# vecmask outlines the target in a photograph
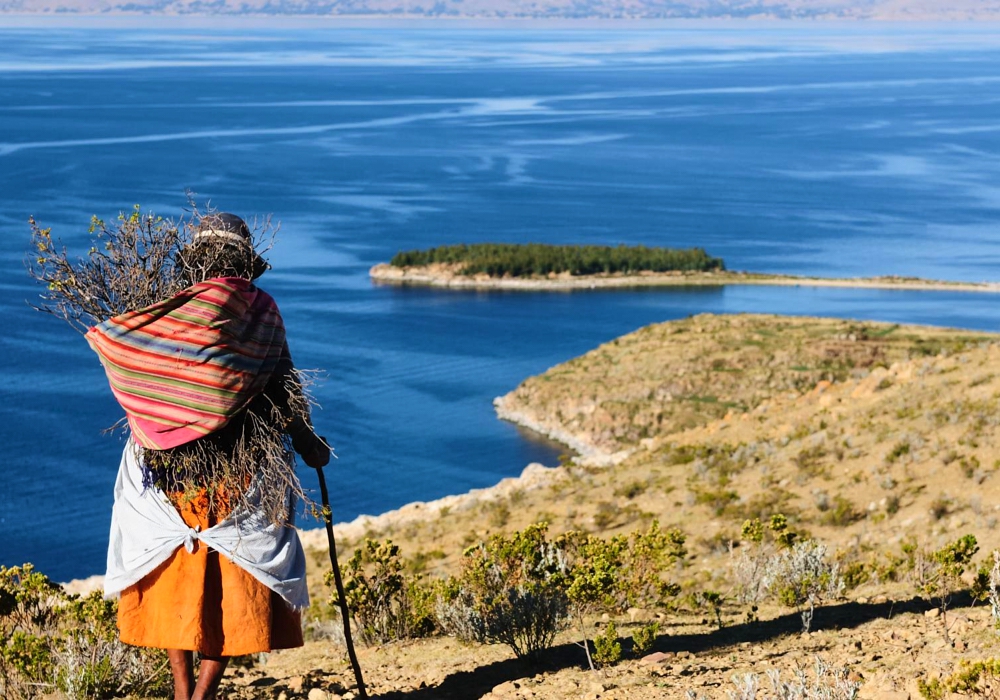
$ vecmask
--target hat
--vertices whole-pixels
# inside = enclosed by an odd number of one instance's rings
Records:
[[[181,259],[185,266],[193,271],[198,270],[210,276],[232,276],[243,277],[248,276],[252,280],[256,279],[271,267],[255,250],[251,232],[243,219],[235,214],[224,212],[214,212],[201,217],[191,244],[182,251]]]
[[[247,225],[243,219],[234,214],[223,212],[207,214],[199,220],[198,230],[193,239],[194,244],[211,240],[220,240],[237,244],[245,243],[252,246],[252,238]]]

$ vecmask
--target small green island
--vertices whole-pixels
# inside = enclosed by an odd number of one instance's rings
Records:
[[[702,248],[679,249],[645,246],[556,245],[536,243],[480,243],[445,245],[422,250],[399,251],[388,263],[378,263],[369,270],[372,280],[380,284],[445,287],[455,289],[502,289],[532,291],[560,291],[582,289],[696,286],[752,285],[872,288],[937,291],[999,292],[1000,282],[954,282],[893,275],[860,278],[832,278],[728,270],[722,259],[711,255]]]
[[[618,246],[482,243],[469,245],[464,244],[443,246],[422,250],[401,251],[392,258],[389,265],[399,268],[428,267],[434,265],[452,266],[457,274],[468,276],[483,274],[493,278],[511,277],[520,278],[567,274],[572,276],[637,274],[645,272],[704,272],[725,270],[722,259],[708,255],[702,248],[680,249],[640,246]]]

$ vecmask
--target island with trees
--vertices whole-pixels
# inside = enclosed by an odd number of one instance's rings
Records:
[[[561,290],[634,287],[753,285],[851,287],[918,290],[1000,292],[1000,284],[992,282],[950,282],[892,275],[860,278],[830,278],[729,270],[722,259],[711,255],[702,248],[679,249],[645,246],[552,245],[548,244],[477,243],[439,246],[423,250],[400,251],[387,263],[379,263],[369,270],[374,282],[401,285],[430,286],[462,289]]]

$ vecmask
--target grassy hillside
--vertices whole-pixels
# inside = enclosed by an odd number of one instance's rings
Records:
[[[817,656],[864,679],[861,697],[918,697],[917,680],[953,673],[960,661],[988,658],[999,653],[988,607],[970,605],[969,593],[956,593],[943,626],[937,598],[927,593],[928,561],[968,533],[977,536],[980,550],[958,588],[967,588],[978,565],[992,563],[991,552],[999,547],[1000,449],[995,428],[1000,419],[999,336],[961,331],[808,318],[706,315],[644,328],[528,380],[501,400],[503,407],[592,445],[600,455],[615,454],[609,466],[566,463],[543,483],[432,512],[426,519],[372,527],[368,536],[391,536],[411,558],[411,567],[433,577],[457,570],[462,549],[496,532],[509,532],[544,519],[554,532],[578,530],[609,536],[646,527],[654,520],[687,533],[688,556],[671,574],[683,591],[670,610],[635,610],[616,621],[625,640],[648,619],[658,617],[662,625],[655,660],[631,661],[603,671],[595,685],[567,631],[540,670],[501,661],[503,649],[459,646],[448,640],[422,642],[394,653],[383,648],[375,658],[405,677],[408,663],[430,664],[434,654],[446,654],[454,665],[439,686],[447,697],[530,697],[683,698],[690,689],[707,698],[724,697],[733,673],[810,666]],[[825,543],[848,583],[842,598],[817,611],[815,632],[800,637],[797,614],[772,600],[755,608],[740,601],[733,566],[746,519],[768,517],[783,512],[798,535]],[[477,689],[464,696],[457,688],[460,677]]]

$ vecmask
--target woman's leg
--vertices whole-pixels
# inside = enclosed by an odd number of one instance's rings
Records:
[[[167,653],[174,680],[174,700],[191,700],[194,689],[194,684],[192,652],[168,648]]]
[[[229,661],[229,657],[212,657],[201,655],[198,679],[191,700],[213,700]]]

